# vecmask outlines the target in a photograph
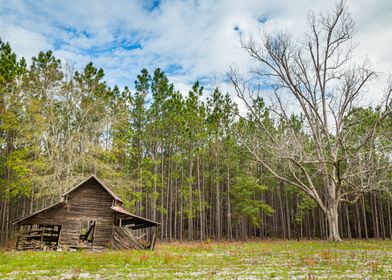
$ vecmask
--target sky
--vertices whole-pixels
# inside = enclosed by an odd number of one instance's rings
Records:
[[[284,29],[298,37],[302,36],[306,28],[306,15],[309,9],[318,13],[333,9],[335,2],[322,0],[240,0],[181,1],[161,0],[144,1],[128,0],[83,0],[0,0],[0,38],[4,41],[9,41],[17,54],[28,59],[36,55],[42,50],[53,50],[56,57],[74,64],[77,69],[82,69],[84,65],[91,61],[98,67],[102,67],[105,71],[107,84],[133,87],[136,76],[143,67],[152,72],[157,66],[164,70],[177,89],[187,91],[197,79],[203,84],[221,85],[226,91],[231,89],[224,83],[225,75],[231,65],[235,65],[242,71],[246,71],[250,63],[248,55],[240,48],[240,34],[256,33],[259,29],[265,30]],[[362,59],[367,57],[380,78],[374,82],[376,90],[371,92],[368,99],[370,102],[380,96],[381,85],[392,70],[392,0],[352,0],[347,2],[357,28],[355,40],[359,43],[356,56]]]

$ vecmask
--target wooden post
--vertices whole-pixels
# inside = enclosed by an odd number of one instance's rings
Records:
[[[92,235],[91,244],[91,248],[93,251],[94,238],[96,223],[96,221],[94,221],[94,226],[92,230]]]
[[[152,230],[153,232],[151,237],[150,250],[154,250],[155,246],[156,238],[156,234],[157,228],[155,225]]]
[[[45,228],[45,227],[44,225],[41,229],[41,240],[40,249],[43,250],[43,240]]]
[[[18,231],[16,241],[15,249],[18,250],[18,246],[20,241],[22,232],[21,233],[22,229],[22,226],[20,225],[18,225]]]
[[[56,246],[56,251],[58,248],[60,243],[61,233],[61,227],[59,224],[58,229],[58,236]]]

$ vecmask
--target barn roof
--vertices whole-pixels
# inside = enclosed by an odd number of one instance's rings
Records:
[[[16,224],[24,220],[34,216],[40,213],[50,209],[56,206],[64,203],[64,201],[60,201],[40,210],[26,216],[20,218],[16,220],[11,222],[12,225]]]
[[[133,224],[135,225],[130,228],[134,229],[138,229],[152,226],[156,226],[160,225],[160,223],[141,217],[136,215],[129,212],[123,208],[118,206],[112,206],[111,209],[121,214],[123,214],[123,219],[122,217],[123,223],[124,225],[129,224]]]
[[[123,208],[118,206],[112,206],[110,209],[114,211],[123,215],[124,224],[134,224],[135,229],[159,225],[160,223],[132,214]],[[112,197],[118,201],[123,202],[116,194],[101,181],[94,175],[91,175],[73,188],[68,191],[61,196],[63,197],[72,192],[90,180],[94,180],[108,192]],[[48,210],[56,206],[64,203],[64,200],[61,201],[40,210],[31,214],[18,219],[12,222],[12,224],[16,224],[24,220],[34,216],[40,213]]]
[[[115,199],[120,202],[124,203],[118,195],[116,194],[108,187],[94,175],[92,175],[90,176],[80,183],[73,188],[69,190],[62,195],[63,197],[68,194],[72,192],[77,189],[90,180],[94,180],[101,186]]]

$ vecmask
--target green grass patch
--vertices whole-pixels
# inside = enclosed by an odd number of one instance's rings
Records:
[[[347,241],[336,243],[317,241],[267,241],[239,243],[220,243],[164,244],[158,245],[155,251],[120,251],[88,252],[84,251],[72,252],[0,252],[0,279],[6,279],[122,279],[177,279],[181,278],[192,279],[362,279],[392,279],[392,241]]]

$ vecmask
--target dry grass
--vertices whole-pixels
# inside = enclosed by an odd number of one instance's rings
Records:
[[[145,253],[141,255],[140,258],[140,262],[146,262],[150,259],[150,255],[149,255]]]
[[[322,251],[320,254],[320,256],[323,260],[327,260],[328,261],[333,259],[334,258],[333,254],[331,250],[324,250],[326,251]]]
[[[307,266],[311,266],[309,267],[316,265],[317,261],[315,258],[307,257],[303,259],[303,263]]]

